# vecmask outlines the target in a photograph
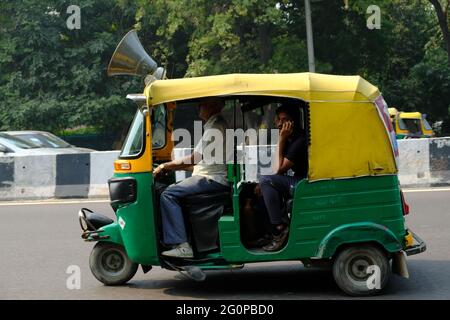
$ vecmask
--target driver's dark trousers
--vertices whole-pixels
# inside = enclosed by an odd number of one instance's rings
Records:
[[[187,235],[182,210],[180,204],[180,199],[184,197],[194,195],[196,194],[221,192],[229,190],[229,186],[217,182],[202,176],[192,176],[168,187],[161,193],[160,204],[162,218],[163,238],[163,242],[168,245],[173,245],[187,242]]]

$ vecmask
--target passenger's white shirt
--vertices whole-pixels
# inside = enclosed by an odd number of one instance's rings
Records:
[[[226,150],[226,132],[227,124],[223,117],[220,114],[216,114],[208,119],[208,121],[203,125],[204,132],[201,139],[195,147],[194,152],[202,155],[202,160],[195,165],[193,171],[193,176],[202,176],[222,184],[224,185],[228,185],[227,177],[226,156],[225,158]],[[219,135],[222,137],[222,144],[219,139],[216,143],[215,138]],[[216,146],[219,148],[212,148]],[[212,153],[211,150],[215,150]]]

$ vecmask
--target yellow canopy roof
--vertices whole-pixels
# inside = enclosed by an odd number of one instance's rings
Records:
[[[147,97],[149,106],[172,101],[177,101],[210,96],[243,95],[269,95],[300,98],[305,101],[331,101],[335,102],[342,101],[368,101],[373,102],[380,94],[379,89],[359,76],[342,76],[311,73],[295,73],[293,74],[235,74],[165,80],[157,80],[146,87],[144,92]]]
[[[391,106],[388,110],[390,115],[393,116],[398,114],[400,118],[405,119],[420,119],[422,118],[422,114],[419,112],[405,112],[401,111],[399,112],[396,108],[392,107]]]
[[[405,119],[421,119],[422,117],[420,112],[401,112],[400,114],[400,118]]]
[[[397,115],[398,111],[395,107],[392,107],[388,108],[388,109],[390,116],[394,116]]]

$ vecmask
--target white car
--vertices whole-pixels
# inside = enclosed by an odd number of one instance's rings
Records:
[[[53,149],[63,151],[57,153],[88,153],[96,150],[85,148],[77,147],[70,144],[60,138],[56,136],[51,133],[42,131],[8,131],[3,133],[13,137],[19,138],[36,146],[40,148]]]
[[[52,148],[41,148],[28,142],[12,136],[10,136],[0,132],[0,155],[25,155],[23,156],[30,155],[59,154],[64,153]]]

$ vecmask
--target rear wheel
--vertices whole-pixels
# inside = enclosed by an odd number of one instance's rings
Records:
[[[338,286],[346,293],[353,296],[367,296],[379,294],[387,284],[389,280],[391,270],[389,260],[386,254],[381,250],[375,246],[371,245],[355,245],[346,248],[339,252],[333,264],[333,276]]]
[[[90,256],[89,263],[91,271],[97,280],[98,280],[106,285],[119,285],[124,284],[130,280],[134,276],[137,271],[138,265],[129,259],[123,247],[116,244],[104,242],[98,242],[93,249]]]

